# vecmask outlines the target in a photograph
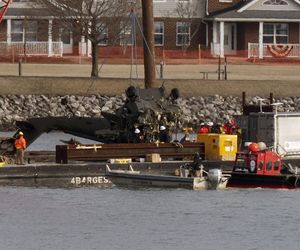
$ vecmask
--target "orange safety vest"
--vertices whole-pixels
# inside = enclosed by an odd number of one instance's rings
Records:
[[[15,140],[15,145],[16,149],[25,149],[26,147],[26,141],[24,137],[22,136],[21,136]]]
[[[208,134],[209,133],[209,129],[207,127],[204,126],[202,127],[198,130],[199,135],[200,134]]]

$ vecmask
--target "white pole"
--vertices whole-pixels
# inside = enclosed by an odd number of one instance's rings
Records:
[[[259,22],[259,59],[263,59],[263,22]]]
[[[71,53],[73,53],[73,46],[74,44],[73,33],[74,32],[70,31],[70,41]]]
[[[81,56],[85,56],[86,54],[86,49],[84,51],[85,46],[86,47],[85,36],[82,35],[81,37],[81,41],[80,52],[79,53]]]
[[[89,40],[87,36],[87,56],[90,57],[91,57],[92,50],[92,46],[90,38]],[[89,22],[88,32],[90,35],[91,31],[91,22]]]
[[[7,44],[10,45],[11,43],[11,19],[7,19]]]
[[[52,33],[53,21],[54,20],[50,19],[48,21],[48,57],[52,57],[53,55],[53,50],[52,37]]]
[[[220,57],[223,58],[224,56],[224,22],[220,22]]]

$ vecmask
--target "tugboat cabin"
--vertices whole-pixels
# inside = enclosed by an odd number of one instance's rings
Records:
[[[290,189],[295,188],[300,188],[300,175],[297,174],[297,171],[283,173],[283,170],[287,170],[285,166],[282,165],[282,160],[280,156],[276,153],[269,149],[267,149],[264,143],[251,143],[249,146],[247,151],[237,153],[235,163],[230,179],[228,180],[227,187],[255,188],[286,188]],[[261,147],[262,144],[265,147]]]
[[[249,150],[236,153],[236,159],[233,171],[234,172],[251,173],[259,175],[280,175],[281,171],[281,163],[282,165],[281,157],[274,152],[264,149],[265,150],[260,150],[257,143],[253,143],[249,145]]]

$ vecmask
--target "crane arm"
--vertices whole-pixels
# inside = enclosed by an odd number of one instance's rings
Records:
[[[10,3],[11,3],[11,0],[0,0],[0,23],[1,23],[6,12]]]

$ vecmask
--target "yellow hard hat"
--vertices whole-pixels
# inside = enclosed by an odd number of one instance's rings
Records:
[[[20,135],[24,135],[22,131],[19,131],[18,135],[19,134]]]

